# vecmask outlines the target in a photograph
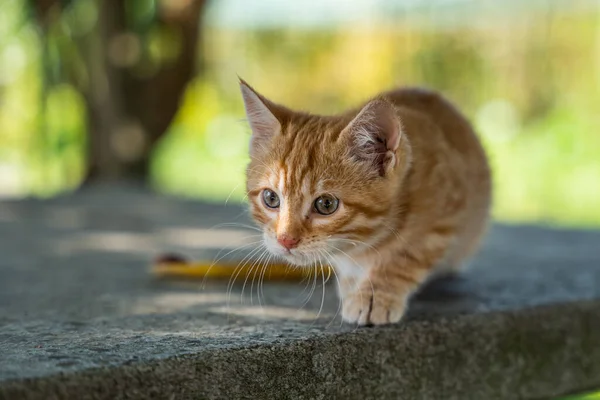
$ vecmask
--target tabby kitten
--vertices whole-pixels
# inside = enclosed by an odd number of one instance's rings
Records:
[[[335,116],[323,116],[294,111],[268,100],[244,81],[239,80],[247,117],[251,128],[250,161],[247,171],[247,190],[253,218],[264,229],[264,242],[270,252],[295,265],[313,265],[316,259],[333,264],[338,278],[338,290],[342,303],[342,317],[347,322],[363,325],[397,323],[405,312],[409,296],[433,274],[442,271],[455,271],[476,251],[485,232],[490,208],[491,177],[485,153],[469,122],[449,101],[433,91],[411,88],[399,89],[383,93],[357,108]]]

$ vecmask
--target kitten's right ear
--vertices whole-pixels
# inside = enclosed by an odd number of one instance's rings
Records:
[[[281,131],[281,122],[276,115],[280,107],[276,105],[261,95],[242,79],[239,78],[240,87],[244,103],[247,118],[252,131],[251,146],[250,150],[252,154],[264,147],[267,142],[275,135]]]

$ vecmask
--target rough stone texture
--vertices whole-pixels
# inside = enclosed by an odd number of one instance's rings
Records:
[[[109,187],[49,201],[2,202],[0,210],[0,399],[240,398],[369,399],[540,399],[600,387],[600,232],[550,229],[532,226],[494,226],[481,253],[464,277],[434,282],[414,299],[407,319],[397,326],[358,329],[340,323],[333,285],[320,283],[268,284],[261,286],[240,280],[229,291],[227,283],[157,282],[147,272],[148,263],[159,251],[176,250],[198,257],[215,257],[214,249],[254,233],[251,229],[237,235],[230,224],[207,230],[225,221],[248,222],[239,206],[216,206],[152,195],[133,187]]]

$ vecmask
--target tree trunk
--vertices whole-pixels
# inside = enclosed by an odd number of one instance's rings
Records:
[[[150,158],[153,147],[167,130],[178,110],[181,98],[188,83],[195,74],[201,16],[206,0],[193,0],[177,8],[160,9],[157,25],[179,33],[180,50],[175,59],[159,66],[158,71],[149,77],[141,77],[132,73],[131,69],[117,65],[109,58],[109,48],[113,41],[129,33],[126,23],[124,4],[121,0],[99,0],[99,30],[90,36],[83,48],[87,53],[90,86],[85,94],[88,116],[89,148],[88,171],[84,184],[100,180],[142,180],[147,178]]]
[[[84,97],[87,112],[88,148],[88,168],[84,184],[100,180],[143,180],[147,178],[150,158],[153,147],[166,132],[177,112],[183,93],[196,72],[201,16],[207,0],[190,0],[183,2],[161,2],[153,26],[173,32],[178,43],[168,43],[169,46],[177,46],[179,51],[174,58],[155,65],[156,71],[149,75],[140,76],[131,65],[120,64],[110,55],[121,39],[137,41],[138,52],[143,45],[143,33],[133,31],[127,22],[126,2],[119,0],[96,0],[98,12],[98,21],[95,28],[83,37],[76,38],[76,43],[87,68],[87,81],[79,86]],[[58,0],[38,0],[31,3],[40,24],[46,32],[50,13],[61,11],[63,3]],[[152,62],[142,51],[136,65]],[[121,55],[129,55],[126,47]],[[64,64],[70,62],[66,57]]]

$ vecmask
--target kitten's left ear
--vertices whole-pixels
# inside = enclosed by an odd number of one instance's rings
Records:
[[[264,148],[266,144],[272,137],[280,132],[282,127],[282,119],[284,112],[283,107],[276,104],[267,99],[256,91],[247,83],[243,79],[239,78],[239,82],[245,107],[246,115],[252,131],[252,135],[250,153],[254,154],[262,148]]]
[[[350,153],[357,161],[367,163],[376,170],[379,176],[384,176],[396,166],[397,162],[396,152],[399,146],[402,133],[401,124],[393,105],[384,99],[376,99],[367,103],[354,119],[342,130],[342,137],[349,138]]]

